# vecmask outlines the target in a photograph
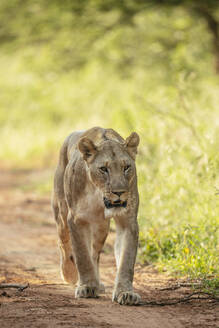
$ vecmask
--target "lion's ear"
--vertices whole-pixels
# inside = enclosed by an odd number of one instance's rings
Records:
[[[139,144],[140,139],[137,133],[136,132],[132,132],[130,136],[125,140],[125,145],[126,149],[131,157],[135,160],[135,159],[137,152],[137,148]]]
[[[84,159],[85,160],[91,159],[97,152],[97,150],[93,142],[89,138],[85,137],[84,137],[79,141],[78,146],[78,147],[80,151],[81,152]]]

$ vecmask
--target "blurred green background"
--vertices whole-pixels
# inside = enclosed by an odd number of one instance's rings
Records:
[[[74,129],[85,129],[94,126],[112,127],[125,137],[136,130],[142,138],[137,162],[141,203],[139,217],[141,228],[139,258],[143,263],[155,263],[159,268],[196,278],[202,278],[206,284],[218,289],[219,249],[219,197],[218,193],[219,145],[219,1],[174,0],[164,1],[120,0],[74,0],[53,1],[47,0],[0,0],[0,133],[1,143],[0,152],[1,166],[12,168],[42,169],[55,167],[60,146],[67,135]],[[49,193],[52,187],[52,175],[48,174],[35,188],[38,192]]]

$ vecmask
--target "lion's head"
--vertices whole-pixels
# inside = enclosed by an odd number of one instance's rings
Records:
[[[139,142],[139,137],[137,133],[133,132],[126,140],[118,141],[110,139],[102,140],[100,144],[95,144],[91,139],[85,136],[79,140],[78,147],[86,163],[90,179],[95,186],[102,191],[105,208],[110,209],[126,208],[128,206],[130,189],[136,176],[135,159]]]

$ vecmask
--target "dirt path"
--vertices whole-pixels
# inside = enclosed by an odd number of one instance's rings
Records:
[[[56,241],[56,229],[53,221],[49,197],[42,197],[30,191],[24,191],[24,186],[30,186],[48,172],[14,172],[1,170],[0,175],[0,283],[29,283],[30,287],[21,292],[14,289],[0,290],[0,327],[41,327],[121,327],[178,328],[197,327],[201,328],[214,327],[219,327],[219,304],[211,301],[203,301],[195,300],[188,303],[162,307],[156,306],[150,306],[124,307],[111,302],[111,295],[115,270],[115,265],[112,253],[112,244],[113,232],[107,241],[104,253],[101,260],[101,275],[106,287],[106,294],[98,299],[75,300],[72,288],[62,282],[59,276],[59,256]],[[176,291],[160,291],[159,289],[174,283],[174,280],[165,275],[158,274],[152,267],[141,267],[137,264],[135,278],[135,287],[145,301],[167,299],[186,296],[190,291],[184,288]]]

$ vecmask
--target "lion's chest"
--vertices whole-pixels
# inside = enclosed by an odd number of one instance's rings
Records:
[[[104,207],[102,194],[99,190],[89,186],[87,187],[86,187],[81,198],[77,201],[77,203],[75,207],[75,215],[77,222],[78,220],[82,220],[85,222],[92,222],[96,221],[103,220],[104,214]]]

